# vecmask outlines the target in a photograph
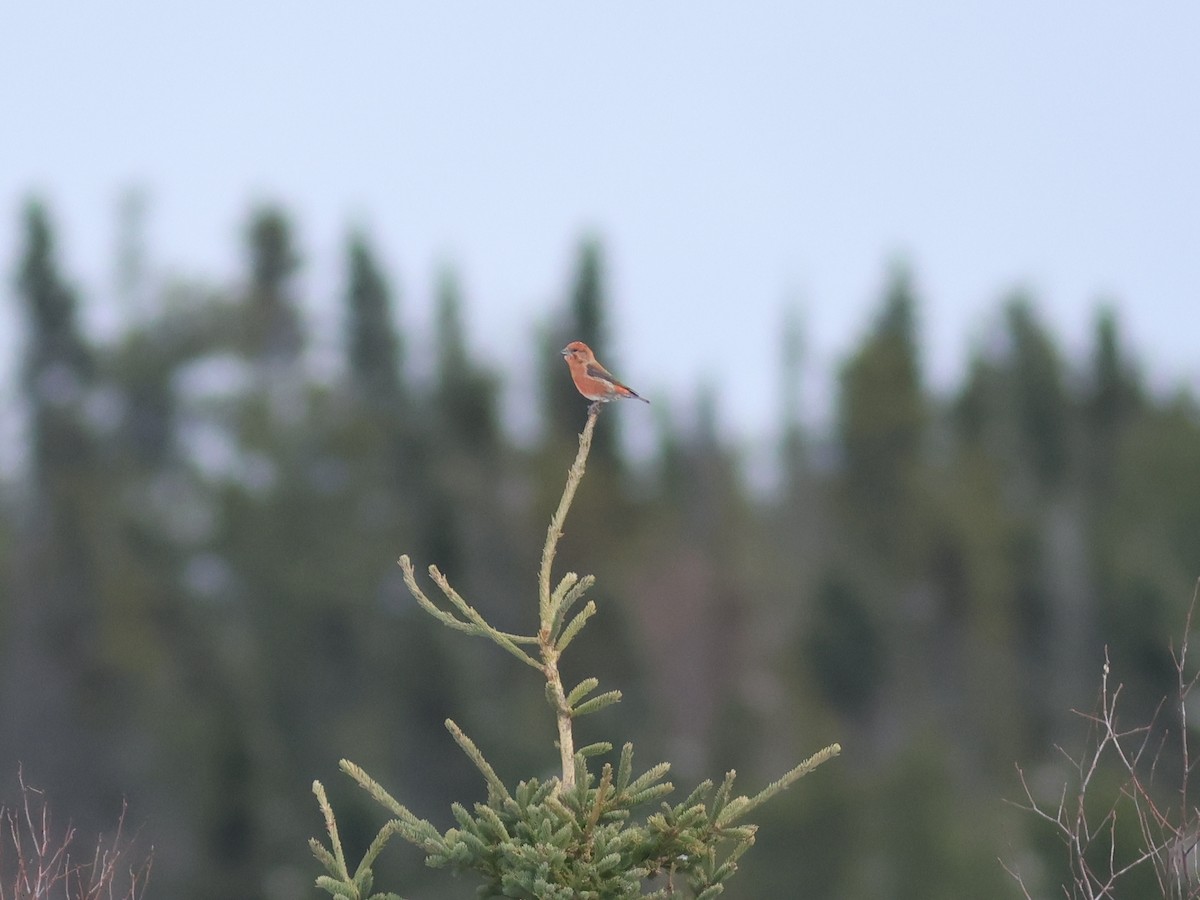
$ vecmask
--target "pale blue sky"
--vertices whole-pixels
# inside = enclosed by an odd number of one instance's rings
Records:
[[[445,260],[463,271],[474,344],[503,368],[513,391],[530,390],[534,327],[561,300],[581,234],[595,229],[610,252],[615,370],[644,394],[684,399],[698,376],[722,384],[722,419],[747,436],[768,433],[777,404],[778,329],[785,303],[799,303],[814,371],[807,392],[815,411],[827,406],[831,368],[863,332],[892,259],[910,261],[921,293],[927,367],[935,385],[950,384],[1006,291],[1026,286],[1071,352],[1086,348],[1097,298],[1110,297],[1157,383],[1200,381],[1200,3],[953,2],[361,3],[13,3],[0,12],[0,263],[13,271],[20,199],[35,190],[53,205],[69,272],[96,297],[111,290],[116,198],[131,184],[148,191],[150,259],[157,272],[234,278],[241,269],[241,229],[253,200],[278,199],[295,214],[323,342],[335,341],[344,234],[351,223],[365,224],[398,287],[405,326],[427,328],[434,271]]]

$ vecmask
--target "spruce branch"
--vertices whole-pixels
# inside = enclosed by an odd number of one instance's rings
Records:
[[[412,595],[426,612],[448,627],[465,633],[488,638],[531,667],[540,669],[541,665],[517,644],[538,644],[538,637],[519,635],[501,631],[492,626],[451,587],[447,579],[436,566],[430,566],[429,572],[434,581],[453,605],[460,611],[464,618],[459,618],[439,607],[428,598],[417,582],[411,559],[403,554],[398,561],[402,569],[405,583]]]
[[[512,799],[503,783],[474,743],[466,735],[453,720],[447,719],[444,724],[458,744],[475,765],[484,777],[488,787],[489,802],[506,801]]]
[[[331,848],[327,848],[316,839],[310,839],[309,843],[312,853],[329,874],[320,876],[316,879],[316,886],[326,891],[337,900],[344,898],[351,900],[404,900],[399,895],[392,893],[371,893],[373,882],[372,865],[390,838],[396,834],[403,834],[404,826],[397,818],[385,824],[373,841],[353,874],[348,869],[334,815],[322,784],[314,780],[312,788],[324,817]]]
[[[324,788],[320,781],[314,781],[312,787],[325,820],[326,829],[331,841],[332,854],[314,838],[310,842],[314,852],[317,857],[335,877],[349,878],[349,874],[346,868],[344,854],[333,811],[328,801]]]
[[[585,594],[593,585],[595,581],[594,576],[588,575],[580,578],[574,573],[568,573],[553,594],[551,602],[552,609],[551,622],[551,635],[554,639],[561,633],[562,625],[571,609]]]
[[[539,621],[538,643],[542,662],[542,670],[547,680],[547,696],[555,713],[561,766],[561,790],[570,791],[575,785],[575,757],[572,724],[572,709],[564,691],[558,665],[561,653],[595,611],[595,604],[590,601],[565,629],[561,639],[556,640],[556,619],[560,622],[570,604],[579,599],[590,584],[588,576],[576,583],[565,577],[559,588],[566,586],[561,600],[556,604],[551,589],[552,568],[567,514],[584,473],[600,406],[594,404],[590,407],[575,459],[568,472],[568,478],[558,506],[551,519],[543,549],[539,578]],[[583,589],[575,591],[583,583]]]
[[[565,621],[568,613],[594,583],[594,576],[566,573],[552,592],[551,583],[553,563],[566,518],[585,470],[600,406],[594,404],[589,411],[575,459],[568,471],[568,478],[557,508],[551,519],[543,549],[539,577],[539,630],[536,636],[517,635],[496,629],[453,588],[443,573],[434,565],[429,566],[429,574],[455,611],[445,610],[429,599],[418,583],[411,559],[405,554],[399,560],[407,587],[422,609],[446,626],[465,633],[486,637],[526,664],[541,671],[547,682],[547,699],[555,714],[562,774],[561,789],[570,790],[575,784],[575,758],[572,716],[595,711],[620,699],[620,692],[613,691],[592,699],[576,711],[563,689],[558,663],[561,654],[596,611],[596,604],[590,600],[569,622]],[[470,752],[460,743],[477,766],[486,763],[476,748]],[[518,645],[538,645],[540,661]],[[489,791],[495,786],[489,779]]]
[[[818,767],[841,753],[841,744],[834,743],[817,752],[770,784],[752,798],[739,797],[729,803],[720,819],[720,825],[729,825],[781,792]]]
[[[568,572],[551,591],[553,563],[566,518],[585,470],[600,407],[592,405],[579,440],[579,447],[556,511],[552,517],[543,549],[539,574],[539,630],[536,636],[518,635],[496,629],[452,587],[444,574],[434,564],[429,567],[429,574],[453,609],[447,610],[432,601],[418,584],[411,559],[405,554],[399,560],[406,586],[423,610],[446,626],[465,633],[488,638],[526,664],[542,672],[547,682],[546,697],[555,714],[562,775],[560,783],[562,790],[571,790],[575,783],[575,757],[572,717],[598,710],[620,700],[620,691],[611,691],[576,706],[583,697],[567,697],[559,671],[559,657],[598,609],[592,600],[567,622],[567,615],[594,583],[594,576]],[[456,740],[476,765],[485,773],[490,791],[502,786],[478,750],[452,723],[448,723]],[[519,645],[537,645],[540,659],[536,659]]]
[[[558,658],[561,651],[547,642],[542,647],[543,671],[547,679],[547,696],[555,713],[562,772],[560,784],[563,790],[570,790],[575,786],[574,741],[572,726],[572,711],[565,695],[558,666]]]
[[[555,642],[557,650],[561,653],[575,638],[589,619],[596,613],[597,607],[594,601],[589,601],[584,607],[571,621],[562,632]]]
[[[567,514],[584,473],[599,410],[599,406],[593,405],[589,411],[584,429],[580,436],[577,455],[568,472],[568,479],[558,506],[551,520],[543,550],[539,578],[540,619],[544,628],[552,618],[550,579],[553,563]]]
[[[571,715],[576,718],[596,712],[621,700],[623,694],[618,690],[612,690],[585,701],[571,709]]]
[[[598,742],[590,744],[578,749],[576,755],[579,757],[589,758],[593,756],[599,756],[611,752],[613,746],[608,742]]]
[[[362,769],[350,761],[344,759],[339,762],[339,767],[352,778],[377,802],[393,813],[398,823],[398,832],[404,839],[430,853],[442,844],[441,837],[436,828],[429,822],[416,816],[392,796]]]
[[[573,688],[566,698],[566,702],[573,707],[591,692],[595,690],[599,683],[598,679],[591,677],[582,681]]]
[[[632,744],[624,744],[617,763],[605,762],[597,774],[589,768],[589,760],[612,752],[612,744],[600,741],[575,750],[572,720],[620,701],[621,691],[597,692],[599,680],[588,676],[566,691],[558,665],[563,653],[597,611],[596,601],[585,599],[595,578],[568,571],[552,588],[553,565],[568,513],[586,467],[600,405],[592,404],[562,494],[547,531],[538,578],[538,631],[530,637],[497,630],[456,591],[436,565],[427,570],[446,600],[439,606],[420,588],[409,556],[400,557],[405,583],[422,609],[449,628],[489,639],[544,675],[546,700],[555,714],[562,775],[520,782],[511,793],[476,745],[452,719],[444,722],[454,740],[482,775],[487,787],[486,803],[450,805],[457,826],[442,833],[398,802],[360,768],[343,759],[340,767],[392,814],[353,873],[347,867],[332,811],[319,783],[313,783],[329,834],[329,848],[314,839],[312,852],[328,872],[316,879],[319,887],[344,900],[400,900],[395,894],[371,894],[374,861],[390,838],[397,835],[426,852],[426,865],[473,871],[484,879],[479,896],[535,897],[544,900],[639,896],[664,900],[683,894],[702,900],[718,897],[737,868],[739,857],[753,844],[757,826],[740,821],[745,815],[841,751],[839,744],[828,746],[752,797],[733,796],[734,771],[729,772],[719,786],[705,780],[679,805],[662,802],[675,786],[665,779],[671,767],[665,761],[634,777]],[[634,809],[659,803],[658,810],[637,818]],[[654,887],[646,882],[665,877]]]

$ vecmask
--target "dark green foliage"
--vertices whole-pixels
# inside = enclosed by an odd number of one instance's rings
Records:
[[[350,239],[348,247],[347,327],[347,358],[354,382],[370,404],[380,410],[395,410],[402,397],[401,369],[403,358],[403,349],[394,319],[392,293],[365,236],[356,232]]]
[[[474,347],[472,304],[451,278],[404,292],[439,304],[412,312],[429,330],[402,329],[390,285],[394,262],[360,232],[346,238],[344,285],[325,296],[304,296],[297,224],[277,208],[254,210],[241,237],[242,271],[229,281],[163,280],[135,207],[127,207],[115,266],[126,327],[95,342],[84,324],[115,319],[101,284],[76,284],[64,261],[88,234],[61,241],[49,210],[24,208],[6,269],[10,317],[22,325],[3,428],[5,473],[0,493],[0,767],[20,761],[80,828],[106,827],[122,794],[144,836],[160,847],[152,893],[182,900],[223,895],[265,900],[313,893],[303,842],[313,831],[306,784],[348,754],[446,830],[456,826],[447,799],[478,796],[477,771],[446,747],[445,716],[462,722],[510,784],[532,773],[547,784],[546,699],[505,651],[442,629],[405,596],[398,551],[434,561],[488,621],[511,635],[533,631],[530,577],[585,409],[556,351],[582,336],[618,374],[651,391],[623,364],[601,243],[583,242],[566,269],[558,303],[520,363],[539,370],[543,418],[502,416],[500,385],[509,379]],[[1075,746],[1071,708],[1089,708],[1105,644],[1123,673],[1129,721],[1146,721],[1174,678],[1168,649],[1194,585],[1200,550],[1200,412],[1193,394],[1142,380],[1155,347],[1133,345],[1116,314],[1098,312],[1087,353],[1071,357],[1031,296],[980,324],[963,383],[930,386],[922,376],[921,310],[910,277],[887,278],[873,320],[844,358],[830,432],[810,425],[797,393],[801,357],[793,334],[779,355],[784,445],[733,440],[719,412],[739,400],[715,390],[607,411],[560,553],[567,567],[596,564],[598,609],[567,649],[562,699],[580,712],[611,700],[608,683],[620,679],[624,735],[686,782],[735,767],[745,783],[764,783],[812,743],[845,733],[854,752],[789,801],[764,807],[751,865],[725,884],[725,898],[809,895],[843,898],[1009,897],[995,858],[1036,854],[1052,874],[1058,853],[1021,814],[998,803],[1017,794],[1014,760],[1040,775],[1062,765],[1054,745]],[[464,883],[423,866],[424,854],[386,853],[372,864],[375,879],[427,900],[461,896]],[[309,370],[300,309],[344,301],[345,363]],[[334,799],[348,853],[359,859],[378,830],[377,808],[349,782]],[[647,460],[602,462],[625,417],[650,414],[658,441]],[[580,721],[580,744],[603,740],[612,709]],[[1050,874],[1036,896],[1062,895]],[[588,607],[583,596],[556,629]]]
[[[103,588],[124,554],[121,539],[107,530],[117,509],[114,488],[100,437],[85,413],[96,388],[98,364],[80,329],[76,296],[60,270],[51,220],[40,202],[26,206],[24,242],[16,287],[26,323],[22,386],[29,419],[28,478],[24,483],[24,505],[15,507],[20,524],[13,537],[16,568],[9,573],[12,585],[2,592],[4,632],[0,653],[4,709],[0,711],[0,758],[15,767],[22,758],[36,759],[42,768],[34,775],[51,779],[60,794],[68,795],[95,782],[99,788],[113,788],[114,747],[97,747],[104,715],[121,712],[119,695],[97,689],[114,676],[106,604],[113,601]],[[95,800],[76,813],[88,818],[102,806]],[[76,746],[95,748],[88,758],[78,758]]]
[[[291,279],[299,267],[300,259],[293,244],[292,227],[284,212],[277,208],[267,206],[253,215],[248,231],[249,266],[250,275],[244,336],[245,350],[249,358],[261,361],[292,361],[299,355],[303,344],[303,329],[292,292]]]
[[[878,624],[858,593],[843,577],[829,576],[819,587],[815,602],[814,618],[806,637],[804,658],[815,680],[835,708],[851,714],[863,711],[875,696],[884,674],[886,662],[886,647]]]
[[[631,781],[632,745],[627,745],[615,780],[611,765],[604,765],[598,784],[580,756],[576,788],[560,797],[553,794],[553,784],[540,785],[536,779],[518,784],[514,796],[475,806],[474,815],[456,804],[455,815],[461,828],[447,833],[443,852],[430,856],[429,865],[473,869],[485,877],[480,895],[537,898],[593,898],[643,895],[643,883],[660,875],[686,883],[697,892],[722,881],[736,870],[735,859],[752,843],[754,828],[719,822],[720,804],[707,808],[714,787],[704,784],[685,802],[672,807],[665,803],[641,823],[630,822],[634,811],[673,791],[671,783],[659,781],[666,767],[657,767]],[[730,844],[727,854],[718,864],[717,845],[724,840]]]
[[[994,365],[980,354],[975,352],[971,358],[966,380],[950,410],[950,420],[962,442],[976,450],[992,439],[989,429],[995,428],[995,394],[997,387],[998,374]]]
[[[330,839],[330,848],[311,840],[312,851],[328,872],[316,883],[335,897],[358,898],[370,895],[375,857],[394,833],[426,852],[428,866],[472,870],[483,878],[478,896],[595,900],[643,896],[644,881],[664,874],[666,886],[647,895],[662,898],[675,894],[677,877],[698,899],[716,897],[737,868],[736,861],[753,842],[755,826],[739,824],[743,816],[840,752],[840,745],[830,745],[751,798],[731,795],[735,772],[730,771],[714,795],[712,782],[703,782],[680,806],[663,805],[638,824],[630,820],[632,810],[670,793],[674,786],[661,780],[670,768],[666,762],[633,779],[633,745],[626,743],[616,772],[605,763],[598,781],[588,767],[588,758],[611,751],[610,743],[591,744],[574,753],[574,721],[620,701],[621,693],[613,690],[589,698],[598,686],[597,678],[587,678],[566,692],[559,671],[559,659],[599,608],[593,600],[582,603],[595,579],[569,572],[551,589],[552,570],[564,523],[585,470],[600,407],[590,410],[563,493],[548,529],[539,576],[539,628],[536,635],[512,634],[496,629],[454,589],[436,565],[428,571],[450,607],[445,610],[425,594],[406,555],[400,561],[407,587],[421,608],[448,629],[488,639],[546,677],[545,697],[556,718],[562,774],[558,779],[522,781],[512,795],[472,740],[450,719],[445,725],[487,782],[488,804],[475,804],[474,815],[457,802],[451,808],[459,827],[440,834],[431,823],[417,818],[358,767],[344,760],[341,767],[397,817],[385,824],[353,873],[347,865],[334,814],[320,782],[313,783]]]
[[[17,283],[29,330],[23,369],[26,392],[32,402],[34,467],[39,479],[53,479],[87,463],[93,451],[92,441],[80,419],[79,411],[94,375],[95,367],[91,350],[87,347],[79,329],[76,296],[59,271],[52,227],[45,209],[40,203],[30,201],[25,210],[25,242]]]
[[[1037,320],[1029,299],[1022,296],[1011,301],[1007,309],[1008,333],[1016,420],[1038,487],[1051,490],[1061,483],[1068,466],[1068,438],[1072,416],[1067,397],[1062,363],[1052,339]]]
[[[494,455],[500,434],[496,407],[498,386],[494,375],[479,365],[468,347],[462,315],[462,299],[457,276],[453,270],[447,269],[441,273],[438,283],[436,327],[435,333],[436,365],[435,410],[445,430],[444,441],[446,446],[460,448],[481,456]]]
[[[427,821],[417,818],[360,769],[344,760],[341,768],[397,817],[385,824],[354,873],[347,868],[334,817],[319,783],[313,786],[326,817],[331,847],[312,840],[312,849],[329,874],[318,879],[318,885],[335,897],[388,897],[396,895],[370,895],[371,867],[387,841],[396,834],[423,851],[429,866],[476,873],[483,880],[477,896],[572,900],[673,896],[686,888],[696,898],[716,897],[738,868],[737,861],[754,842],[757,827],[742,820],[762,803],[836,753],[832,747],[800,765],[755,797],[733,795],[735,772],[729,772],[719,787],[704,781],[680,804],[658,803],[658,809],[635,819],[635,810],[652,805],[675,789],[663,779],[670,767],[663,762],[634,778],[632,744],[624,745],[617,768],[605,762],[598,778],[588,768],[588,758],[612,750],[608,744],[585,747],[575,758],[575,787],[563,791],[557,779],[521,781],[510,794],[469,740],[449,721],[448,727],[488,781],[488,802],[475,804],[472,811],[457,803],[451,807],[458,826],[441,833]]]
[[[901,269],[892,276],[881,311],[868,338],[842,369],[837,428],[844,468],[843,477],[848,521],[895,564],[899,557],[912,555],[910,543],[915,534],[913,501],[927,419],[927,400],[922,387],[915,322],[915,301],[909,274]]]
[[[50,365],[61,364],[78,375],[92,372],[91,354],[80,335],[77,317],[77,302],[74,292],[65,282],[58,269],[55,242],[46,209],[40,202],[32,201],[25,208],[25,246],[18,277],[18,288],[24,302],[32,335],[28,350],[26,370],[28,378],[35,379]]]
[[[1106,308],[1101,310],[1097,318],[1090,383],[1087,389],[1085,408],[1089,424],[1094,434],[1103,436],[1111,442],[1121,428],[1129,425],[1144,401],[1140,380],[1131,367],[1127,349],[1123,346],[1116,316],[1112,309]]]
[[[1088,490],[1101,513],[1111,503],[1119,471],[1119,455],[1139,415],[1144,411],[1145,399],[1139,376],[1132,368],[1115,313],[1110,309],[1103,309],[1097,317],[1095,339],[1091,365],[1082,401],[1085,439],[1083,465]]]
[[[868,339],[843,368],[841,378],[843,397],[839,410],[839,432],[851,480],[865,479],[867,483],[855,488],[864,492],[892,494],[903,484],[906,470],[916,463],[926,419],[926,412],[918,357],[915,318],[915,301],[909,276],[903,269],[894,274],[888,288],[883,307]]]

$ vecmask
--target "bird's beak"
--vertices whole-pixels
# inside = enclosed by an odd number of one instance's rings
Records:
[[[563,357],[564,355],[564,357],[568,355],[570,351],[568,347],[564,347],[560,352]]]

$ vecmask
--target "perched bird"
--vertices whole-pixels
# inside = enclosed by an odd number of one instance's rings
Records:
[[[561,351],[569,367],[574,384],[582,395],[593,402],[588,412],[595,410],[599,404],[620,398],[628,398],[650,403],[631,389],[618,381],[596,360],[592,350],[582,341],[573,341]]]

